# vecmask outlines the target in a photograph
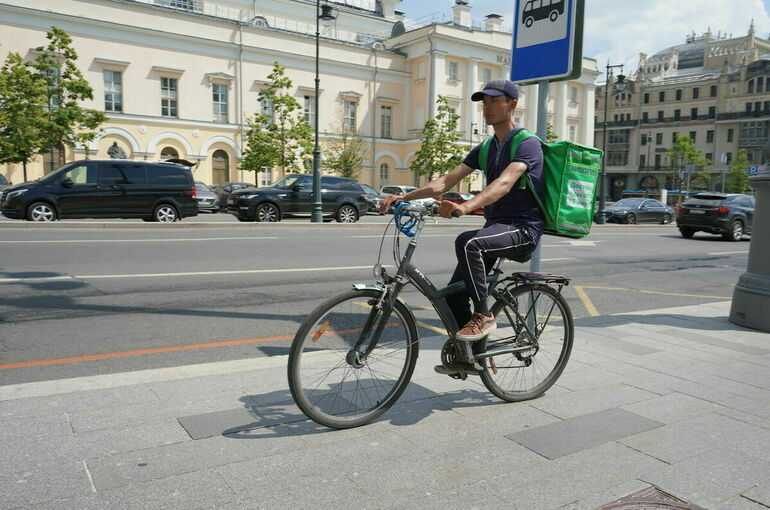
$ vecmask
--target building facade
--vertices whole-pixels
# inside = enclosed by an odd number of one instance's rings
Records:
[[[662,188],[685,187],[692,176],[683,162],[671,161],[666,154],[679,136],[688,136],[711,163],[702,169],[711,175],[708,181],[696,179],[689,183],[689,190],[724,190],[725,175],[731,163],[741,149],[745,150],[749,161],[756,165],[767,163],[762,151],[768,140],[768,125],[770,121],[770,41],[757,37],[752,23],[745,36],[734,38],[730,35],[713,34],[709,31],[700,36],[689,34],[684,44],[665,49],[651,56],[640,54],[638,68],[632,78],[619,83],[618,76],[611,76],[608,84],[598,87],[596,95],[596,146],[603,149],[606,132],[606,170],[608,177],[608,199],[617,200],[630,193],[658,194]],[[673,192],[668,201],[675,201],[677,195]]]
[[[343,126],[353,127],[368,145],[367,156],[360,173],[360,181],[378,187],[383,184],[415,184],[419,179],[408,169],[418,149],[423,123],[434,114],[437,96],[445,95],[458,115],[462,144],[475,145],[491,130],[484,125],[479,104],[470,102],[470,95],[488,80],[509,76],[511,33],[504,30],[502,17],[491,12],[482,22],[474,21],[471,4],[458,0],[452,12],[412,21],[396,9],[401,0],[351,0],[330,2],[337,19],[320,27],[320,80],[319,111],[315,112],[315,87],[316,1],[304,0],[59,0],[42,7],[24,0],[3,0],[0,4],[0,58],[15,51],[27,59],[34,58],[34,47],[46,45],[45,32],[55,25],[72,35],[80,69],[94,90],[94,99],[82,105],[104,111],[108,117],[97,138],[87,146],[67,149],[66,162],[87,157],[108,157],[107,149],[117,144],[128,158],[154,160],[176,157],[197,163],[193,170],[196,179],[212,184],[233,180],[265,185],[281,177],[277,168],[255,174],[237,169],[250,116],[270,108],[259,104],[258,92],[267,86],[274,62],[279,62],[293,82],[292,94],[299,101],[311,126],[318,114],[321,143],[338,136]],[[557,136],[592,145],[594,130],[594,82],[598,74],[595,61],[586,58],[580,80],[551,84],[548,115]],[[537,86],[525,86],[516,113],[516,121],[534,130],[537,100]],[[55,168],[56,154],[47,153],[28,166],[29,178],[38,178]],[[13,182],[23,181],[21,164],[0,165],[0,171]]]

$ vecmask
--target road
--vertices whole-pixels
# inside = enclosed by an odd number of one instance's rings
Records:
[[[227,215],[217,215],[174,228],[128,221],[109,223],[61,223],[60,228],[0,228],[0,385],[284,354],[299,323],[320,301],[355,282],[370,282],[386,219],[371,215],[358,225],[312,225],[303,219],[274,225],[229,225]],[[683,240],[674,226],[605,226],[597,226],[588,238],[577,241],[553,237],[544,237],[541,270],[567,274],[574,280],[565,293],[578,321],[592,316],[727,300],[747,263],[749,240],[734,244],[700,233],[692,240]],[[445,284],[454,268],[453,239],[459,232],[481,224],[481,218],[463,218],[427,226],[413,262],[439,286]],[[415,307],[423,336],[439,334],[442,326],[423,298],[412,291],[405,293],[406,302]],[[390,234],[383,248],[383,262],[392,264]],[[523,267],[510,262],[510,270]]]

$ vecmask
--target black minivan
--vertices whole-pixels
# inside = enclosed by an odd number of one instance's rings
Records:
[[[104,160],[82,160],[71,163],[36,181],[24,183],[7,188],[0,203],[2,214],[9,218],[33,221],[51,221],[67,218],[141,218],[147,221],[171,222],[198,214],[194,181],[189,168],[175,163],[162,163],[128,160],[108,159]]]

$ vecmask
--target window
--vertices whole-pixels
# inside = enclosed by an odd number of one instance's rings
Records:
[[[764,86],[764,77],[758,77],[756,80],[756,89],[757,93],[759,93],[763,92]]]
[[[717,97],[717,87],[716,85],[712,85],[710,88],[710,97]]]
[[[665,102],[665,91],[660,91],[659,94],[659,102]]]
[[[220,123],[228,123],[228,86],[224,84],[213,84],[212,87],[213,112],[214,116],[214,121]]]
[[[570,125],[569,128],[569,140],[575,141],[576,137],[576,126],[574,125]]]
[[[729,165],[731,164],[732,160],[732,152],[727,152],[726,154],[725,152],[726,160],[726,164]]]
[[[482,79],[484,83],[485,84],[491,81],[492,81],[492,71],[489,69],[483,69],[482,72]]]
[[[392,138],[392,106],[380,106],[381,136],[383,138]]]
[[[656,154],[655,157],[654,169],[659,170],[661,167],[661,154]]]
[[[63,178],[64,179],[68,178],[75,184],[96,184],[96,165],[92,163],[90,164],[86,164],[80,165],[67,171]]]
[[[164,147],[161,151],[161,160],[174,159],[179,158],[179,154],[178,154],[177,150],[172,147],[166,146],[168,147]]]
[[[673,132],[672,135],[672,143],[676,143],[678,139],[678,134],[677,132]]]
[[[105,111],[108,112],[122,112],[122,73],[117,71],[103,71],[104,85]]]
[[[698,114],[698,108],[692,108],[691,111],[691,120],[697,120]]]
[[[648,136],[644,134],[642,134],[641,137],[641,145],[647,145],[648,141]]]
[[[656,136],[656,143],[657,145],[661,145],[663,142],[663,133],[657,133]]]
[[[662,121],[664,118],[664,112],[662,111],[658,111],[657,114],[658,121]]]
[[[707,133],[706,142],[709,143],[713,143],[714,141],[714,134],[715,134],[714,130],[708,130]]]
[[[99,165],[99,172],[98,183],[105,185],[134,184],[146,184],[147,180],[145,168],[144,164],[107,163]]]
[[[727,132],[727,142],[733,142],[734,140],[734,129],[730,128]]]
[[[748,93],[750,94],[754,93],[754,89],[755,85],[754,80],[750,80],[749,82],[748,80]]]
[[[763,111],[765,114],[770,113],[770,101],[765,101],[763,104],[764,108]]]
[[[304,119],[307,124],[311,127],[315,125],[315,119],[316,115],[315,106],[315,96],[305,95],[304,98]]]
[[[693,131],[690,131],[689,134],[690,139],[695,143],[696,142],[697,132]]]
[[[711,162],[713,162],[713,153],[706,153],[705,155],[706,159],[707,159]]]
[[[639,156],[639,166],[641,167],[645,167],[646,165],[646,156],[642,154],[642,155]]]
[[[356,124],[357,103],[354,101],[345,100],[344,105],[344,124],[343,128],[345,132],[352,133],[356,132]]]
[[[161,116],[166,117],[178,117],[177,106],[177,100],[178,94],[177,83],[177,79],[173,78],[161,77]]]
[[[714,106],[710,106],[708,112],[708,118],[710,119],[714,119],[716,116],[716,107]]]
[[[260,97],[260,104],[261,114],[268,116],[267,120],[266,125],[272,125],[274,122],[274,106],[272,98],[264,95]]]
[[[676,101],[677,100],[681,100],[682,98],[682,89],[677,89],[675,92]]]
[[[647,123],[649,121],[649,117],[648,112],[643,112],[642,115],[642,121],[643,123]]]
[[[692,98],[694,99],[698,99],[699,97],[699,93],[700,91],[698,87],[694,87],[692,91]]]
[[[226,151],[219,149],[212,154],[212,163],[213,181],[219,183],[229,181],[229,157]]]
[[[449,62],[449,72],[448,70],[449,78],[450,80],[457,81],[459,80],[458,75],[458,64],[455,62]]]
[[[189,172],[179,171],[177,165],[161,164],[151,165],[149,169],[150,182],[155,185],[181,185],[188,184]]]
[[[644,99],[643,100],[644,104],[649,104],[650,100],[650,95],[649,93],[645,93],[644,95]]]
[[[263,171],[259,173],[261,176],[260,181],[260,185],[263,186],[268,186],[273,183],[272,174],[272,170],[267,167],[263,167]]]
[[[619,120],[619,116],[618,114],[614,114],[614,122],[618,122]]]
[[[389,165],[386,163],[384,163],[380,165],[380,180],[381,184],[386,184],[388,183],[389,173]]]
[[[574,104],[578,103],[578,88],[573,86],[570,86],[569,91],[570,93],[570,97],[569,101]]]
[[[745,112],[747,113],[751,113],[752,109],[752,104],[751,102],[747,102],[746,104],[745,102]]]
[[[740,139],[763,139],[767,138],[768,132],[768,122],[755,121],[753,122],[745,122],[741,123]]]
[[[681,118],[681,110],[677,109],[675,110],[674,111],[674,121],[679,121]]]

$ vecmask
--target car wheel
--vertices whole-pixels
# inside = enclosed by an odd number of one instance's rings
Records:
[[[337,222],[342,223],[353,223],[358,221],[359,215],[357,210],[355,207],[348,205],[344,205],[339,208],[337,212],[336,217]]]
[[[558,11],[555,10],[550,13],[549,18],[551,22],[555,22],[558,18],[559,14]]]
[[[733,220],[730,225],[728,231],[723,234],[723,238],[726,240],[736,242],[740,241],[743,235],[744,227],[742,221],[738,220]]]
[[[692,238],[695,232],[695,229],[684,227],[680,227],[679,230],[682,237],[687,238],[687,239]]]
[[[57,214],[53,206],[45,202],[35,202],[27,209],[27,220],[31,221],[46,222],[51,222],[57,220]]]
[[[635,214],[630,213],[626,216],[625,223],[630,224],[635,224],[637,223],[637,219]]]
[[[153,216],[153,220],[157,222],[165,222],[167,223],[174,222],[179,220],[179,216],[174,206],[167,204],[161,204],[155,208]]]
[[[664,214],[661,224],[670,224],[672,220],[672,218],[670,214]]]
[[[278,222],[280,219],[280,211],[274,204],[270,203],[265,203],[258,206],[256,210],[255,217],[256,222]]]

